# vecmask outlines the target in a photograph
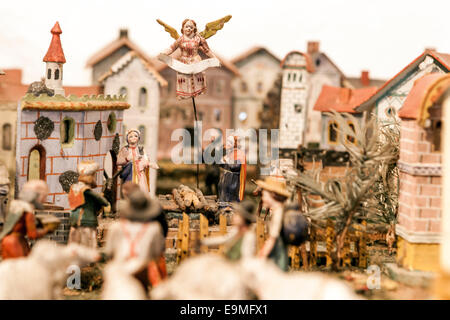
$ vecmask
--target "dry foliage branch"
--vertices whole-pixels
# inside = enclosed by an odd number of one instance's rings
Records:
[[[330,179],[326,182],[321,182],[317,172],[297,172],[296,176],[287,177],[292,184],[312,195],[319,195],[323,201],[323,206],[310,209],[306,214],[314,220],[325,220],[329,218],[335,221],[336,229],[336,249],[333,259],[333,266],[336,270],[340,264],[345,237],[351,225],[358,224],[363,220],[370,222],[382,222],[391,224],[395,220],[397,208],[398,190],[396,183],[397,172],[396,166],[399,150],[399,134],[398,123],[393,122],[380,124],[374,116],[365,123],[359,121],[353,116],[349,114],[344,115],[334,112],[328,114],[337,124],[341,144],[350,155],[350,168],[344,177],[340,179]],[[353,123],[353,129],[349,124]]]

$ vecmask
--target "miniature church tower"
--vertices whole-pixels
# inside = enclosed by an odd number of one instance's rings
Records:
[[[62,86],[63,72],[63,65],[66,61],[63,50],[61,44],[60,35],[62,32],[58,22],[56,22],[54,26],[51,30],[52,35],[52,39],[48,50],[43,60],[46,64],[45,85],[50,89],[54,90],[55,95],[59,94],[64,96],[65,94],[64,90]]]
[[[309,76],[313,69],[309,56],[297,51],[294,51],[287,54],[281,63],[283,76],[282,83],[280,114],[280,127],[279,146],[281,150],[296,150],[299,145],[303,143],[305,125],[307,109],[307,102],[309,91]]]

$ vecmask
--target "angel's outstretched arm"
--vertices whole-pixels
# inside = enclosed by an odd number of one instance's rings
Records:
[[[163,52],[167,55],[168,55],[172,54],[179,46],[180,38],[176,40],[168,49]]]
[[[209,58],[216,58],[216,57],[211,50],[210,50],[208,45],[206,41],[202,36],[201,39],[199,46],[199,49],[205,53]]]

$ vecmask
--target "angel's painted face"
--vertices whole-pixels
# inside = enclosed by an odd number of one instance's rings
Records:
[[[188,36],[192,34],[194,32],[195,28],[195,26],[193,22],[189,20],[184,25],[183,30],[183,34]]]
[[[130,132],[127,137],[128,141],[129,144],[134,145],[138,142],[139,138],[138,134],[137,133],[133,131],[134,132]]]

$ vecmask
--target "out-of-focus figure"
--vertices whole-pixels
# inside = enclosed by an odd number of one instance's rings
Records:
[[[234,210],[232,221],[233,228],[227,235],[202,239],[201,244],[208,246],[212,246],[224,244],[225,246],[225,255],[229,260],[233,261],[255,256],[256,254],[256,236],[255,227],[251,224],[255,222],[254,209],[254,205],[251,201],[247,200],[239,204],[235,203],[232,205]]]
[[[114,263],[122,263],[127,264],[133,259],[133,274],[142,284],[146,289],[149,284],[156,286],[163,279],[167,277],[164,254],[165,244],[165,239],[162,226],[156,219],[161,215],[162,209],[158,202],[149,198],[147,194],[141,190],[136,190],[128,195],[128,201],[122,202],[121,215],[121,219],[110,226],[107,235],[105,250],[106,256],[112,258]]]
[[[0,226],[4,224],[6,219],[7,209],[8,200],[9,188],[10,183],[9,176],[6,166],[2,164],[0,164]]]
[[[107,207],[109,203],[103,196],[91,190],[96,187],[96,176],[99,165],[94,161],[82,161],[78,166],[78,172],[79,174],[78,183],[72,185],[69,194],[69,204],[71,209],[70,218],[70,224],[71,226],[68,243],[75,242],[93,248],[97,248],[97,234],[96,230],[98,225],[98,221],[97,217],[103,207]]]
[[[34,209],[43,209],[42,204],[46,198],[48,193],[48,186],[43,180],[29,180],[23,187],[19,195],[19,200],[12,200],[4,226],[0,236],[2,251],[2,259],[17,258],[27,256],[30,252],[30,247],[25,236],[31,239],[39,239],[52,230],[47,227],[38,229],[36,225],[36,221],[34,213]]]
[[[290,196],[290,193],[287,189],[285,182],[269,175],[264,181],[259,180],[255,182],[262,190],[262,198],[263,206],[271,211],[271,217],[269,223],[269,237],[265,242],[259,253],[260,257],[268,258],[274,261],[276,265],[286,272],[288,269],[288,259],[287,246],[281,235],[282,225],[283,227],[284,205],[286,201]]]

